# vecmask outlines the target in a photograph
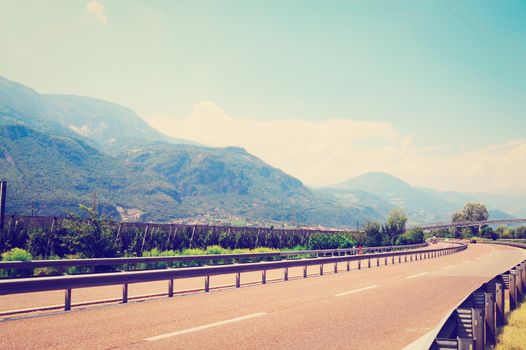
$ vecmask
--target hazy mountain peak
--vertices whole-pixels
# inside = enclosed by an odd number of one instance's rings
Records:
[[[373,193],[398,192],[401,190],[406,190],[411,189],[411,186],[406,182],[390,174],[383,172],[368,172],[350,179],[336,186],[337,188],[354,189],[362,189]]]

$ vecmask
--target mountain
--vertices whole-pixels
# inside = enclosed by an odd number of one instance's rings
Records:
[[[7,211],[13,213],[28,213],[32,203],[40,215],[64,215],[66,210],[74,211],[82,204],[90,204],[93,191],[97,193],[102,211],[113,216],[118,216],[117,208],[139,208],[146,213],[146,218],[161,219],[165,216],[159,209],[160,206],[174,206],[181,198],[173,186],[154,173],[147,172],[137,167],[115,159],[102,153],[82,140],[62,135],[39,132],[20,124],[15,125],[0,125],[0,177],[8,180],[8,192]]]
[[[395,207],[399,207],[405,209],[411,222],[417,223],[442,221],[449,218],[451,213],[458,209],[456,205],[441,199],[417,188],[413,187],[404,181],[386,173],[378,172],[373,172],[358,176],[334,187],[340,190],[360,190],[369,192],[385,200]]]
[[[132,217],[142,220],[168,221],[179,218],[201,216],[218,217],[239,216],[249,219],[293,222],[299,225],[354,226],[357,220],[378,219],[382,217],[373,208],[357,204],[344,205],[334,197],[313,191],[305,186],[297,179],[267,164],[240,148],[214,148],[197,145],[168,137],[151,128],[131,110],[113,103],[86,97],[42,94],[15,82],[0,77],[0,177],[9,180],[8,211],[26,214],[30,212],[31,203],[36,202],[37,214],[63,215],[65,210],[74,210],[80,203],[89,204],[95,191],[104,211],[115,217]]]
[[[344,225],[354,225],[355,221],[381,217],[371,208],[360,206],[343,206],[333,199],[319,195],[305,186],[297,179],[276,168],[270,166],[241,148],[236,147],[218,148],[209,148],[186,145],[155,144],[138,150],[131,150],[121,156],[126,161],[141,166],[143,169],[157,173],[174,185],[182,199],[180,204],[175,207],[176,215],[182,217],[195,215],[197,213],[206,213],[213,216],[221,216],[236,215],[251,219],[262,219],[291,222],[298,224],[339,226]]]
[[[58,125],[88,139],[106,152],[115,154],[124,148],[136,142],[155,142],[162,141],[178,144],[197,144],[193,142],[169,137],[152,128],[132,110],[114,103],[98,99],[80,96],[56,94],[41,94],[30,88],[4,78],[0,76],[0,109],[4,115],[26,123],[31,119],[30,126],[51,131]]]
[[[485,194],[466,194],[413,187],[404,181],[385,173],[370,173],[359,176],[337,186],[313,190],[305,186],[297,179],[267,164],[239,147],[213,148],[169,137],[150,127],[132,110],[110,102],[81,96],[42,94],[28,87],[0,77],[0,177],[9,180],[8,212],[26,214],[31,212],[30,206],[35,203],[38,214],[63,215],[65,210],[75,210],[79,204],[90,204],[92,194],[96,193],[103,211],[117,218],[163,221],[189,217],[206,216],[211,218],[235,216],[257,221],[278,221],[306,225],[320,225],[336,227],[353,227],[357,224],[372,220],[382,221],[394,207],[406,208],[410,223],[425,223],[449,220],[452,212],[460,209],[467,200],[480,199],[488,205],[492,217],[509,217],[526,211],[523,198],[514,198]]]
[[[491,218],[496,219],[512,218],[516,215],[520,216],[525,209],[526,201],[522,197],[509,198],[508,196],[474,193],[467,194],[453,191],[439,191],[429,188],[412,186],[406,182],[389,174],[380,172],[373,172],[360,175],[342,183],[323,190],[346,200],[353,200],[348,196],[355,191],[364,191],[375,196],[363,197],[358,201],[373,208],[381,214],[385,216],[390,207],[400,207],[406,210],[410,224],[414,224],[449,221],[452,213],[461,209],[467,201],[478,201],[486,204]]]
[[[315,190],[318,194],[328,196],[326,197],[333,198],[339,204],[345,207],[355,208],[358,207],[363,207],[370,208],[378,214],[377,220],[382,220],[386,218],[391,210],[395,208],[396,206],[387,200],[375,194],[359,189],[321,188]],[[370,219],[374,219],[371,216]]]

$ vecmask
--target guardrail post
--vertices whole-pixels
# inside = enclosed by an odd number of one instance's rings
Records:
[[[523,271],[522,266],[518,265],[517,265],[515,269],[516,273],[516,283],[518,292],[517,293],[517,305],[518,307],[521,303],[523,298]]]
[[[126,282],[124,285],[123,283],[122,294],[122,303],[127,303],[128,301],[128,285]]]
[[[359,271],[361,268],[361,260],[358,260],[358,266],[357,267]]]
[[[306,278],[307,278],[308,273],[307,268],[309,267],[305,266],[303,268],[303,277]]]
[[[387,265],[387,259],[388,261],[387,257],[384,257],[384,265]]]
[[[284,269],[284,281],[288,281],[288,269],[286,266]]]
[[[337,263],[334,263],[334,273],[338,273],[338,267]]]
[[[236,273],[236,288],[239,288],[240,286],[240,272]]]
[[[371,259],[368,259],[368,268],[371,268]]]
[[[322,276],[324,271],[323,270],[323,264],[321,264],[320,267],[320,276]]]
[[[379,267],[380,265],[380,261],[378,257],[376,260],[376,266]]]
[[[350,271],[350,261],[347,261],[346,265],[347,271]]]
[[[266,284],[266,270],[263,270],[262,273],[262,284]]]
[[[474,308],[473,311],[473,336],[475,343],[475,350],[485,350],[485,339],[484,334],[485,336],[484,314],[484,309]]]
[[[413,254],[408,255],[410,256],[410,260],[412,263],[413,259]]]
[[[485,307],[484,314],[485,318],[486,336],[486,344],[496,345],[496,330],[495,307],[495,295],[491,292],[485,292]]]
[[[495,300],[496,304],[495,306],[496,316],[496,327],[500,327],[506,324],[505,311],[505,286],[500,278],[497,278],[495,287],[496,293]]]
[[[395,261],[394,255],[393,257],[392,255],[391,264],[394,265]]]
[[[69,311],[71,309],[71,305],[72,291],[71,289],[66,289],[65,292],[65,302],[64,309],[65,311]]]
[[[515,271],[511,270],[509,273],[509,291],[510,311],[516,310],[517,306],[517,293],[516,284]]]
[[[208,275],[209,276],[205,276],[204,288],[204,292],[209,292],[210,276]]]
[[[169,279],[168,286],[168,297],[173,297],[174,293],[174,279],[172,278],[173,279]]]

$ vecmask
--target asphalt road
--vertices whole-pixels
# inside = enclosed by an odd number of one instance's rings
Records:
[[[47,348],[70,349],[239,349],[401,349],[433,329],[442,318],[471,291],[494,275],[508,269],[526,258],[526,251],[514,248],[478,244],[460,253],[432,259],[340,273],[276,283],[178,296],[172,299],[164,298],[121,305],[109,305],[44,316],[25,318],[0,322],[0,349],[43,349]]]

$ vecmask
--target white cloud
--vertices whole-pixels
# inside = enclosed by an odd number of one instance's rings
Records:
[[[106,25],[107,23],[107,18],[105,14],[105,8],[103,4],[97,1],[93,0],[87,3],[85,7],[87,13],[93,16],[94,19],[102,25]]]
[[[445,190],[487,191],[521,185],[526,173],[526,140],[517,140],[476,150],[459,149],[454,153],[448,145],[418,149],[412,143],[410,137],[400,134],[392,125],[382,122],[345,119],[329,119],[321,121],[289,120],[260,120],[231,117],[210,101],[197,104],[189,117],[181,119],[162,117],[152,117],[147,119],[151,125],[171,136],[188,139],[213,146],[241,146],[260,158],[311,185],[321,185],[334,184],[368,171],[384,171],[400,177],[413,184],[427,186]],[[448,149],[447,156],[436,156],[435,149]]]

